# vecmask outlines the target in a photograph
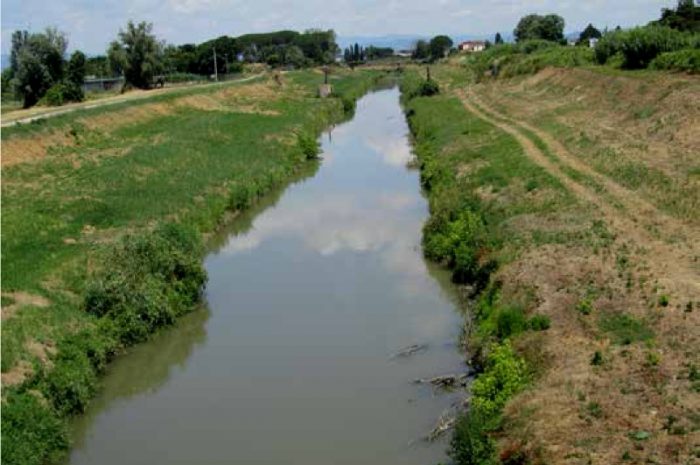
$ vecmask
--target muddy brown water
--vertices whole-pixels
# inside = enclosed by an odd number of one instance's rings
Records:
[[[431,443],[423,440],[443,412],[461,399],[461,392],[443,393],[412,380],[465,370],[457,345],[461,318],[447,274],[424,261],[420,250],[421,228],[428,215],[427,203],[420,191],[417,171],[406,168],[411,156],[406,123],[399,104],[399,92],[396,88],[370,93],[359,101],[355,117],[322,137],[323,163],[284,190],[271,194],[255,208],[236,219],[226,231],[212,241],[212,249],[205,261],[209,277],[206,293],[207,308],[188,315],[173,328],[130,350],[110,366],[99,396],[73,426],[75,444],[69,459],[71,464],[357,464],[432,464],[445,460],[446,439]],[[409,357],[392,356],[403,348],[416,344],[427,346]]]

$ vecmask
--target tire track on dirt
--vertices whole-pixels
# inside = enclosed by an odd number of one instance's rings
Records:
[[[639,257],[650,260],[650,271],[667,290],[684,299],[695,300],[700,299],[700,275],[697,266],[687,252],[683,252],[663,241],[652,237],[647,230],[632,218],[616,209],[605,199],[588,187],[572,179],[528,137],[517,126],[495,118],[473,104],[464,91],[457,91],[458,96],[467,110],[481,119],[489,123],[515,138],[524,150],[525,155],[557,179],[568,189],[578,197],[596,206],[608,224],[623,238],[645,249],[646,253]]]
[[[530,132],[542,140],[549,149],[550,153],[564,165],[592,179],[599,184],[630,213],[634,215],[633,220],[642,222],[651,230],[657,231],[671,243],[681,237],[685,245],[693,255],[697,255],[700,242],[700,232],[688,224],[660,210],[650,202],[640,197],[638,193],[630,190],[592,168],[573,154],[560,142],[550,134],[524,121],[514,119],[496,110],[483,101],[479,96],[471,92],[467,97],[480,107],[483,112],[503,122]]]

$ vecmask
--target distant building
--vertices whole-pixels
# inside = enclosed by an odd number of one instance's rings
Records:
[[[394,56],[403,57],[411,57],[412,55],[412,51],[410,50],[395,50],[394,52]]]
[[[464,41],[458,45],[459,51],[464,52],[480,52],[486,49],[486,41]]]
[[[595,48],[599,40],[598,38],[589,38],[589,47],[591,48]]]

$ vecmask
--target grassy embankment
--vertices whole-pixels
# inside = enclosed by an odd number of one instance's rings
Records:
[[[517,77],[525,72],[501,73],[499,80],[483,79],[480,69],[451,62],[431,68],[442,89],[439,96],[407,98],[418,83],[417,75],[408,72],[403,84],[405,102],[432,214],[424,232],[425,255],[452,268],[455,282],[472,286],[473,296],[466,338],[469,354],[482,371],[471,388],[471,406],[458,422],[452,443],[453,458],[460,464],[521,463],[623,463],[642,459],[652,463],[691,463],[697,455],[698,416],[698,314],[697,227],[697,139],[687,137],[700,115],[691,98],[699,91],[696,78],[649,71],[631,73],[604,68],[546,70],[531,77]],[[615,142],[614,155],[605,162],[592,156]],[[661,166],[658,154],[663,148],[669,166]],[[547,53],[590,53],[582,49]],[[651,185],[647,175],[661,180]]]
[[[316,137],[324,127],[349,115],[353,102],[375,82],[379,72],[342,72],[332,77],[335,89],[343,98],[316,99],[316,87],[323,75],[310,71],[286,73],[280,83],[266,77],[249,83],[216,85],[73,113],[6,129],[2,131],[3,165],[2,263],[3,267],[2,323],[2,461],[8,464],[37,464],[59,459],[68,449],[66,419],[83,411],[98,387],[98,375],[113,356],[197,306],[205,277],[201,264],[201,234],[213,231],[230,213],[248,207],[258,197],[290,178],[317,155]]]

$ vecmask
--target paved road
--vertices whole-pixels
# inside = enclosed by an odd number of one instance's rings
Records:
[[[69,104],[57,109],[33,108],[26,110],[19,110],[1,117],[1,127],[8,127],[13,126],[19,123],[28,123],[37,120],[61,115],[73,112],[79,110],[85,110],[122,103],[126,101],[134,101],[150,97],[193,88],[194,86],[178,86],[161,89],[157,89],[148,91],[136,91],[125,94],[93,101]],[[216,86],[221,86],[235,82],[238,83],[249,81],[264,75],[261,73],[244,78],[216,83],[204,84],[195,87]]]

